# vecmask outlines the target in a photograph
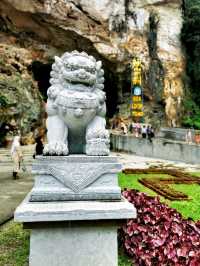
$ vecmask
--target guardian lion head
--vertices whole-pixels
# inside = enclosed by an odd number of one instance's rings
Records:
[[[101,61],[96,61],[94,57],[89,55],[84,52],[80,52],[74,51],[71,53],[67,53],[69,52],[64,53],[61,57],[55,57],[55,62],[52,66],[52,70],[50,74],[51,76],[50,82],[52,85],[57,84],[62,84],[62,86],[67,88],[68,86],[73,87],[73,85],[83,85],[81,86],[74,86],[74,87],[83,89],[85,86],[86,91],[89,87],[91,90],[98,89],[102,90],[104,87],[103,82],[104,84],[104,72],[102,68],[102,64]]]

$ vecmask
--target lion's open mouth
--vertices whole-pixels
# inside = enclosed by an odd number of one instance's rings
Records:
[[[94,85],[95,83],[95,78],[93,78],[89,76],[75,76],[77,77],[72,76],[74,77],[69,78],[71,77],[65,77],[64,79],[68,82],[70,82],[74,84],[83,84],[89,86]]]
[[[83,84],[89,86],[94,85],[96,80],[96,76],[91,73],[87,72],[82,69],[81,70],[67,71],[63,71],[63,79],[67,81],[68,82],[76,84]]]

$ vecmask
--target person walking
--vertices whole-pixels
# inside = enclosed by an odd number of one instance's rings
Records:
[[[188,144],[192,144],[192,133],[191,129],[188,129],[186,133],[185,139],[187,143]]]
[[[129,131],[131,134],[134,133],[134,123],[132,121],[129,126]]]
[[[137,122],[135,125],[135,137],[138,138],[141,132],[141,125]]]
[[[20,170],[20,162],[22,161],[23,157],[22,150],[21,152],[20,140],[20,136],[15,136],[11,148],[11,157],[13,161],[14,165],[13,170],[13,178],[14,180],[18,178],[18,174]]]
[[[154,129],[151,125],[150,132],[151,130],[151,138],[154,138],[155,136]]]
[[[121,122],[120,127],[124,135],[127,135],[128,131],[126,124],[123,122]]]
[[[147,137],[150,142],[152,142],[152,135],[151,128],[148,124],[147,129]]]
[[[35,156],[38,155],[42,155],[43,153],[44,146],[42,141],[42,137],[40,136],[36,138],[35,141],[36,141],[35,152],[33,155],[34,160],[35,158]]]
[[[145,126],[144,124],[141,131],[142,133],[142,138],[146,138],[147,132],[146,124]]]

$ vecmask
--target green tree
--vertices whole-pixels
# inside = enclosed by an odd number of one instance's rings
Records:
[[[189,84],[191,88],[192,96],[192,97],[196,103],[200,106],[200,0],[185,0],[184,3],[184,20],[182,30],[181,39],[182,37],[182,42],[185,47],[187,63],[186,71],[189,78]]]
[[[192,127],[200,129],[200,0],[183,0],[183,18],[184,18],[181,36],[182,42],[185,49],[187,63],[186,68],[187,81],[187,85],[189,89],[186,90],[186,95],[187,99],[185,101],[184,106],[185,110],[185,114],[183,117],[183,125],[187,127]]]

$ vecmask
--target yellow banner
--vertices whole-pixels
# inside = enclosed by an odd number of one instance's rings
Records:
[[[132,96],[132,101],[135,102],[142,102],[142,97],[140,96]]]
[[[132,109],[134,109],[138,110],[139,108],[139,110],[142,109],[143,105],[142,103],[133,103],[132,105]]]
[[[142,77],[142,65],[140,60],[136,58],[134,60],[133,58],[132,65],[132,84],[135,85],[141,85]]]
[[[143,117],[143,115],[144,115],[142,111],[132,111],[132,115],[135,117]]]
[[[136,85],[140,85],[140,87],[142,82],[141,81],[141,77],[136,76],[135,78],[135,74],[132,79],[132,84]]]

